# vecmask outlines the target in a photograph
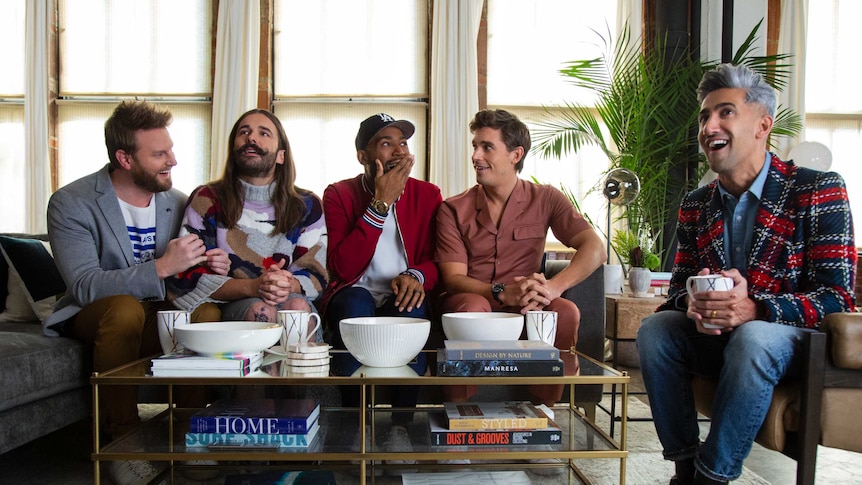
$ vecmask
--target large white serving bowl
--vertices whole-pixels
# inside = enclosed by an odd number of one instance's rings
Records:
[[[207,355],[234,353],[251,353],[261,351],[270,347],[279,341],[282,332],[279,324],[272,322],[225,321],[221,322],[198,323],[175,328],[178,341],[186,348],[200,354]]]
[[[446,338],[450,340],[467,340],[471,341],[488,340],[519,340],[524,326],[524,318],[522,314],[502,312],[457,312],[442,314],[442,325]]]
[[[430,331],[430,321],[425,319],[404,317],[355,317],[341,320],[339,324],[342,340],[347,349],[358,361],[367,366],[374,367],[396,367],[405,365],[413,359],[423,348],[428,338]]]

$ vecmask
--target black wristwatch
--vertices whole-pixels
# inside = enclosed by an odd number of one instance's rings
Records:
[[[500,294],[504,291],[505,287],[504,283],[494,283],[491,288],[491,293],[494,300],[501,304],[503,304],[500,298]]]

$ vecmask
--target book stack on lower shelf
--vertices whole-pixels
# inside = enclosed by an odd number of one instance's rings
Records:
[[[152,360],[151,372],[153,376],[160,377],[240,377],[245,376],[259,369],[263,360],[264,352],[260,351],[255,353],[233,354],[220,354],[212,356],[206,356],[193,353],[176,353],[166,354]]]
[[[469,341],[445,340],[443,349],[438,349],[437,376],[459,377],[512,376],[562,376],[564,372],[564,364],[560,357],[560,351],[553,346],[539,340],[493,341]]]
[[[558,425],[542,410],[528,402],[509,401],[502,402],[444,403],[443,413],[429,413],[429,429],[432,446],[457,446],[462,447],[544,445],[552,445],[561,444],[562,432]]]
[[[185,446],[191,449],[258,448],[276,449],[283,451],[302,451],[314,446],[320,430],[319,418],[320,414],[320,404],[314,399],[259,399],[249,400],[221,399],[190,417],[190,432],[185,435]]]

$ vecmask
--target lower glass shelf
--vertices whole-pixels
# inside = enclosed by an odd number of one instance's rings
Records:
[[[500,434],[485,433],[474,435],[471,443],[467,434],[449,438],[450,446],[443,441],[432,439],[428,419],[442,412],[441,408],[423,407],[412,410],[375,409],[367,411],[366,444],[365,454],[369,460],[445,460],[452,456],[462,456],[479,460],[498,460],[502,453],[514,459],[541,458],[585,458],[593,456],[604,458],[620,457],[619,444],[592,426],[579,414],[562,405],[554,409],[554,420],[560,430],[558,442],[517,433]],[[361,460],[360,444],[359,411],[355,409],[322,408],[320,420],[321,427],[316,438],[305,448],[209,448],[186,448],[185,440],[189,419],[194,410],[175,410],[172,418],[168,412],[161,413],[132,432],[103,447],[94,457],[101,460],[114,459],[120,455],[177,455],[176,459],[231,459],[300,461],[311,460]],[[393,421],[404,423],[406,418],[410,421],[404,425],[409,443],[405,443],[403,431],[390,436]],[[169,424],[173,419],[173,436],[169,437]],[[538,440],[531,444],[521,444],[526,440]],[[171,456],[158,456],[162,459],[171,459]],[[489,444],[476,444],[477,440]]]

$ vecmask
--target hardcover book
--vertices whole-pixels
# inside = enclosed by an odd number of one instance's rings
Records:
[[[448,377],[491,377],[508,376],[512,377],[525,376],[562,376],[564,372],[564,364],[561,359],[551,360],[444,360],[442,356],[438,351],[437,376]]]
[[[307,433],[295,434],[270,434],[248,433],[204,433],[188,432],[185,436],[185,445],[189,448],[194,448],[218,446],[229,447],[249,447],[306,448],[313,443],[320,427],[319,423],[315,422]]]
[[[549,427],[549,420],[546,414],[527,401],[506,401],[502,402],[475,402],[459,403],[447,402],[443,404],[448,424],[448,430],[511,430],[540,429]]]
[[[547,428],[520,430],[451,430],[446,427],[447,419],[443,413],[428,413],[431,446],[499,446],[522,445],[549,445],[560,444],[562,439],[562,433],[558,425],[549,419]]]
[[[227,369],[187,368],[157,368],[153,367],[151,370],[153,377],[245,377],[259,369],[259,363],[254,367],[246,367],[238,369]]]
[[[259,399],[249,400],[221,399],[190,417],[190,432],[197,433],[274,434],[306,434],[316,422],[320,414],[320,407],[318,401],[311,399]]]
[[[496,341],[470,341],[444,340],[443,360],[555,360],[560,358],[560,350],[542,341],[534,340]]]
[[[259,366],[263,359],[264,354],[262,350],[261,352],[241,354],[223,354],[216,356],[204,356],[192,353],[180,353],[166,354],[152,360],[152,369],[238,369]]]

